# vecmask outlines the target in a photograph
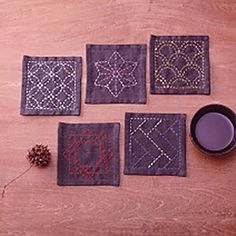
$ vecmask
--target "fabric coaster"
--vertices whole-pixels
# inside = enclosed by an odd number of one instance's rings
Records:
[[[87,55],[87,80],[86,103],[146,103],[146,45],[86,45]]]
[[[185,126],[186,114],[152,114],[126,113],[125,122],[125,168],[124,173],[127,174],[152,175],[169,175],[186,176],[186,168],[185,151],[186,141]]]
[[[157,94],[210,94],[210,75],[209,52],[209,36],[151,36],[150,45],[150,70],[151,94]]]
[[[81,57],[34,57],[24,56],[23,61],[23,77],[22,88],[21,111],[21,115],[79,115],[80,113],[81,74],[82,66],[82,61]]]
[[[120,124],[118,123],[85,124],[73,124],[59,123],[58,134],[58,176],[57,180],[58,185],[111,185],[118,186],[119,184],[120,167],[119,160],[119,134]]]

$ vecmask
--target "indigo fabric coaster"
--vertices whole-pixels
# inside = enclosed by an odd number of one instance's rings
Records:
[[[21,115],[80,115],[80,107],[81,79],[82,61],[81,57],[34,57],[24,56],[23,61],[23,75],[22,88],[21,111]]]
[[[157,94],[210,94],[210,75],[209,52],[209,36],[151,36],[150,45],[150,70],[151,94]]]
[[[185,126],[186,114],[154,114],[130,113],[126,113],[125,122],[125,168],[124,173],[127,174],[152,175],[167,175],[186,176],[186,162],[185,157],[186,135]]]
[[[87,59],[87,80],[86,103],[146,103],[146,45],[86,45]]]
[[[118,186],[119,184],[120,167],[119,160],[119,131],[120,127],[119,123],[82,124],[73,124],[59,123],[58,134],[58,176],[57,181],[58,185],[111,185]]]

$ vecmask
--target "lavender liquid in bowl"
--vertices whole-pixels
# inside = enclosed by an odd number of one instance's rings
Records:
[[[201,146],[206,149],[212,151],[219,151],[224,149],[228,147],[233,140],[234,138],[234,126],[230,120],[229,118],[222,114],[217,112],[210,112],[205,114],[200,118],[196,124],[195,130],[195,134],[198,141]]]

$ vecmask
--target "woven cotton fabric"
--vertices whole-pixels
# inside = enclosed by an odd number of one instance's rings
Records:
[[[86,49],[87,55],[87,85],[86,98],[85,102],[94,104],[99,103],[146,103],[146,45],[87,45]]]
[[[81,57],[34,57],[24,56],[23,61],[23,73],[22,88],[21,111],[22,115],[80,115],[80,104],[82,65],[82,61]]]
[[[118,186],[120,178],[119,149],[119,131],[120,127],[119,123],[110,123],[88,124],[74,124],[60,123],[58,130],[58,177],[57,179],[58,185],[111,185]]]
[[[186,114],[172,114],[126,113],[125,122],[125,168],[124,173],[127,174],[150,175],[167,175],[186,176],[186,155],[185,151],[186,141],[186,128],[185,126]]]
[[[207,95],[210,94],[210,74],[209,51],[209,36],[153,36],[152,34],[150,42],[150,72],[151,94],[203,94]]]

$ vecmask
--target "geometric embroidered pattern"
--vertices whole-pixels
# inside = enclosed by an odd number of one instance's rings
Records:
[[[155,74],[156,80],[156,87],[185,89],[188,88],[201,88],[205,86],[204,73],[204,41],[189,40],[183,41],[170,41],[167,40],[163,41],[155,41],[155,69],[159,65],[158,69],[157,69]],[[167,51],[172,51],[171,56],[164,53]],[[185,53],[191,50],[191,54]],[[169,79],[166,78],[166,75],[169,75]]]
[[[98,45],[88,44],[86,48],[87,74],[86,95],[85,103],[94,104],[126,103],[142,104],[146,103],[146,56],[147,46],[142,44],[108,45]]]
[[[176,175],[185,176],[185,114],[139,114],[127,113],[126,116],[126,137],[126,164],[125,173],[128,174],[171,175]]]
[[[58,134],[58,185],[111,185],[118,186],[119,184],[119,123],[87,124],[73,124],[59,123]]]
[[[105,87],[113,97],[118,97],[125,87],[126,88],[132,87],[137,85],[137,81],[133,73],[136,68],[138,64],[137,62],[127,61],[121,56],[119,52],[115,51],[114,51],[108,60],[95,62],[95,66],[98,73],[97,77],[94,83],[95,86]]]
[[[26,90],[26,109],[41,109],[56,110],[60,109],[67,110],[72,110],[75,102],[76,92],[76,62],[74,61],[28,61],[27,79]]]
[[[24,56],[23,65],[23,75],[22,92],[21,115],[79,115],[80,111],[80,92],[81,70],[81,57],[34,57]]]
[[[109,174],[109,170],[110,162],[114,154],[114,150],[108,146],[108,133],[98,132],[95,130],[86,129],[85,131],[81,132],[71,132],[66,136],[67,140],[67,147],[63,154],[63,155],[66,160],[68,164],[68,176],[81,176],[81,178],[92,178],[96,175],[105,174],[103,175]],[[89,147],[93,149],[94,153],[83,152],[84,147]],[[91,158],[93,163],[87,163],[85,159],[88,159]],[[97,156],[94,155],[95,152]]]
[[[204,93],[208,94],[209,93],[208,48],[208,38],[203,36],[199,36],[195,38],[190,36],[177,37],[171,36],[162,36],[154,38],[153,42],[153,77],[153,86],[154,91],[165,93]]]

